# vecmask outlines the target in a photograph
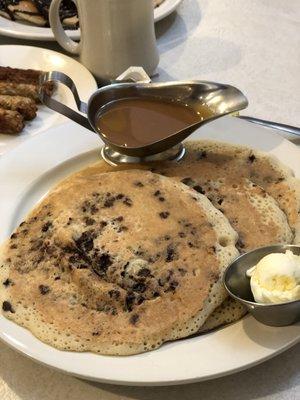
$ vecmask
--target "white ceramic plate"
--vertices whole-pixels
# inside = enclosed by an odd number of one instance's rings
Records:
[[[159,21],[172,13],[179,5],[182,1],[183,0],[164,0],[164,2],[154,10],[154,18],[155,22]]]
[[[130,385],[164,385],[185,383],[210,379],[228,374],[248,368],[276,355],[298,342],[300,338],[300,324],[281,328],[264,326],[249,316],[227,327],[211,333],[166,344],[154,351],[130,357],[112,357],[86,353],[80,353],[59,351],[39,341],[30,332],[1,316],[0,321],[0,338],[17,350],[42,363],[68,373],[88,379],[103,382]],[[1,224],[0,241],[4,240],[22,220],[26,214],[47,192],[55,183],[67,175],[98,159],[101,142],[97,136],[71,122],[52,129],[34,137],[3,156],[0,162],[0,218]],[[228,116],[212,123],[194,134],[193,138],[207,137],[233,143],[249,145],[277,156],[300,176],[300,150],[294,145],[271,131]]]
[[[47,71],[55,70],[63,72],[71,77],[74,81],[78,89],[79,94],[82,100],[86,101],[97,88],[96,82],[92,75],[83,65],[69,57],[54,51],[37,47],[8,45],[0,45],[0,65],[26,69],[29,68]],[[23,130],[20,135],[8,135],[0,134],[0,155],[19,144],[27,138],[65,121],[65,117],[49,109],[45,106],[39,104],[37,116],[33,121],[27,121]],[[65,104],[71,107],[76,107],[72,95],[67,88],[61,86],[58,93],[53,96]]]
[[[17,21],[12,21],[1,16],[0,17],[0,34],[6,36],[24,39],[33,40],[38,40],[51,41],[55,40],[52,30],[50,28],[35,26],[31,24],[23,22]],[[154,18],[155,22],[156,22],[164,18],[173,12],[178,6],[182,0],[165,0],[159,7],[155,8],[154,13]],[[74,40],[80,40],[80,28],[75,30],[67,30],[66,32],[69,37]]]
[[[0,34],[5,36],[17,38],[22,39],[32,40],[47,41],[54,41],[55,39],[51,28],[43,27],[36,26],[29,23],[18,21],[12,21],[4,17],[0,16]],[[68,36],[74,40],[79,40],[80,36],[80,29],[74,30],[67,30],[66,32]]]

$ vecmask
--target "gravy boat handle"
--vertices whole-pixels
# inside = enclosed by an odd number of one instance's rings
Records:
[[[46,92],[43,88],[44,84],[49,82],[60,83],[68,87],[72,93],[78,109],[81,113],[86,114],[87,112],[87,104],[81,101],[79,97],[77,89],[72,79],[64,73],[56,71],[53,71],[42,74],[39,81],[39,97],[42,103],[51,109],[65,116],[70,119],[95,133],[87,118],[83,115],[75,111],[69,107],[50,96]]]

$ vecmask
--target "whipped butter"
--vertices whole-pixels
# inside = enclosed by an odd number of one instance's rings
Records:
[[[250,284],[255,301],[261,303],[279,303],[300,300],[300,256],[294,255],[291,251],[287,250],[286,253],[272,253],[264,257],[253,267],[247,271],[247,276],[251,277]]]

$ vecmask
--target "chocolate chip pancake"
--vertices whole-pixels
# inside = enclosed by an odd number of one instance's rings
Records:
[[[0,297],[3,315],[27,328],[40,339],[60,349],[124,355],[137,353],[156,348],[166,341],[184,337],[196,332],[215,308],[224,300],[225,294],[221,280],[226,266],[238,253],[235,247],[237,236],[224,215],[213,207],[205,196],[172,179],[145,171],[136,170],[102,173],[88,169],[69,178],[58,186],[35,208],[2,248],[0,274],[1,282]]]
[[[249,251],[257,247],[278,243],[291,243],[294,239],[293,231],[297,240],[300,231],[297,227],[300,196],[298,182],[292,175],[291,171],[276,159],[264,153],[256,151],[247,147],[236,146],[219,142],[202,140],[193,142],[186,142],[187,155],[180,163],[168,162],[146,166],[141,164],[138,168],[150,168],[156,172],[175,178],[199,192],[206,195],[216,208],[223,212],[239,235],[237,246],[241,252]],[[209,318],[203,329],[213,328],[239,319],[246,313],[246,309],[235,301],[231,300],[221,305]],[[100,162],[90,167],[90,171],[111,171],[117,168],[108,166],[105,162]],[[131,166],[118,166],[120,170]]]
[[[213,313],[209,316],[205,322],[201,327],[197,333],[207,333],[213,330],[224,326],[237,321],[241,319],[248,312],[245,306],[234,299],[228,296],[220,306],[215,309]]]
[[[299,180],[294,177],[293,171],[284,165],[275,157],[245,146],[239,146],[221,142],[205,140],[187,142],[188,160],[193,161],[198,161],[205,160],[217,165],[224,170],[226,174],[237,174],[249,179],[254,183],[262,187],[268,194],[274,198],[287,217],[290,226],[294,235],[294,243],[300,243],[300,187]]]
[[[278,243],[292,243],[294,238],[285,213],[277,200],[281,198],[277,193],[276,200],[271,196],[276,194],[274,188],[268,195],[267,191],[272,187],[270,183],[266,184],[263,178],[257,178],[255,183],[250,179],[253,175],[250,169],[247,171],[246,161],[238,155],[226,162],[226,157],[216,157],[213,151],[209,152],[207,147],[217,142],[200,141],[186,142],[187,156],[179,162],[166,162],[144,165],[129,165],[114,167],[109,166],[103,160],[88,168],[90,173],[115,171],[120,169],[137,168],[150,169],[154,172],[177,179],[197,192],[206,196],[216,208],[220,210],[227,218],[240,237],[236,246],[242,252],[250,251],[255,248]],[[260,153],[261,160],[271,169],[271,162],[267,155]],[[248,148],[243,148],[243,152],[247,151],[247,157],[255,152]],[[287,203],[300,199],[300,195],[291,198]],[[279,185],[283,185],[285,180],[273,185],[279,190]],[[224,144],[225,148],[231,148],[231,145]],[[261,168],[257,166],[257,175]],[[249,168],[254,164],[249,161]],[[264,183],[265,189],[259,185]],[[244,152],[240,155],[245,157]],[[222,149],[223,142],[219,148]]]

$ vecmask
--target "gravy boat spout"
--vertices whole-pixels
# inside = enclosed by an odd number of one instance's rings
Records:
[[[230,85],[223,84],[205,81],[180,81],[160,83],[150,83],[120,82],[111,84],[98,89],[90,98],[87,104],[83,103],[80,99],[73,81],[67,76],[59,72],[51,72],[46,74],[42,77],[41,84],[40,97],[42,102],[52,109],[64,115],[85,127],[97,133],[109,149],[112,152],[140,159],[145,159],[150,156],[163,152],[179,144],[193,132],[201,126],[225,115],[239,111],[247,107],[248,101],[241,91]],[[159,101],[178,102],[190,107],[198,113],[205,104],[211,111],[211,115],[203,119],[199,115],[199,121],[158,140],[140,147],[126,147],[112,142],[99,131],[96,127],[97,120],[101,114],[101,110],[109,103],[123,99],[131,99],[129,98],[156,99]],[[42,89],[42,84],[48,81],[64,83],[73,93],[78,110],[87,115],[87,118],[83,115],[73,110],[47,95]]]

